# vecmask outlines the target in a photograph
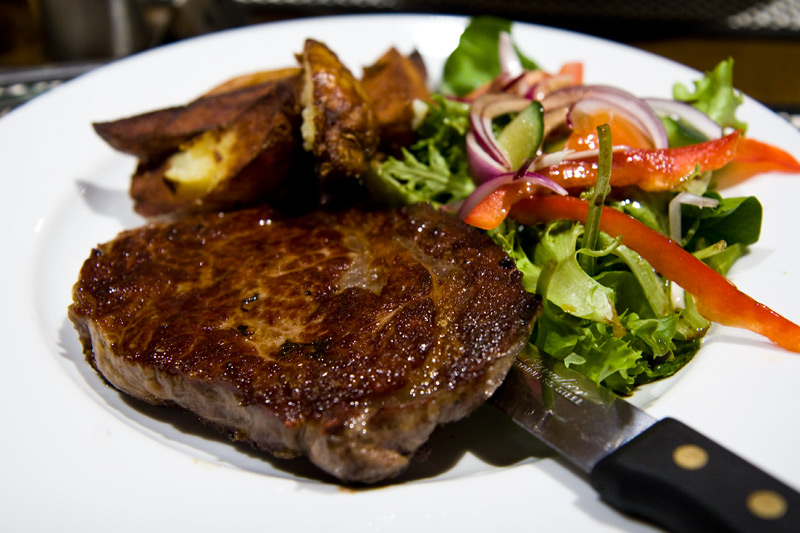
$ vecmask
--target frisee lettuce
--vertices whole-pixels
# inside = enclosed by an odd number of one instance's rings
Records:
[[[404,205],[421,202],[438,205],[466,198],[475,188],[468,170],[465,136],[469,127],[469,105],[445,98],[439,95],[433,95],[425,116],[417,130],[417,141],[411,145],[402,149],[402,159],[390,155],[384,162],[374,162],[364,179],[366,186],[373,197],[391,205]]]

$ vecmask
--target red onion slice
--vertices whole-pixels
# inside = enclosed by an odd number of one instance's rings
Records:
[[[680,243],[682,239],[681,206],[684,204],[693,205],[701,208],[708,207],[713,208],[719,204],[718,200],[711,198],[700,196],[686,192],[681,192],[670,201],[668,208],[668,216],[670,232],[670,238],[676,242]],[[670,282],[670,296],[672,303],[674,309],[681,309],[685,308],[685,290],[676,283]]]
[[[575,153],[575,150],[570,149],[566,150],[562,150],[554,152],[545,153],[535,159],[532,166],[531,165],[530,170],[535,171],[550,166],[558,165],[569,156]]]
[[[492,120],[496,117],[508,113],[520,111],[529,105],[530,101],[521,97],[503,93],[492,93],[481,96],[473,102],[470,113],[470,124],[478,145],[496,161],[506,169],[510,169],[510,161],[497,142],[492,130]]]
[[[703,135],[709,140],[720,138],[724,135],[723,128],[716,122],[701,111],[687,103],[668,99],[656,98],[647,98],[643,101],[650,106],[657,114],[679,119],[685,122]]]
[[[547,139],[551,133],[557,130],[562,126],[566,124],[567,114],[568,116],[569,107],[559,107],[551,110],[546,110],[543,117],[544,123],[543,138]]]
[[[512,41],[511,36],[508,32],[502,32],[499,33],[498,48],[499,59],[502,72],[514,77],[519,75],[524,71],[522,63],[517,54]]]
[[[526,71],[512,80],[505,86],[503,87],[502,91],[507,93],[525,97],[530,99],[528,95],[533,87],[549,76],[550,75],[541,70],[537,70],[533,71]]]
[[[543,100],[548,94],[574,84],[574,78],[570,75],[556,75],[546,77],[533,84],[524,97],[534,100]]]
[[[668,214],[670,230],[670,238],[680,243],[682,237],[681,214],[681,205],[693,205],[701,208],[708,207],[714,208],[719,204],[718,200],[685,192],[681,192],[670,201],[668,209]]]
[[[503,92],[511,94],[518,94],[516,88],[519,84],[523,83],[523,81],[528,73],[528,71],[526,71],[516,76],[503,78],[502,80],[502,84],[499,88],[499,92]],[[502,78],[502,74],[497,77]]]
[[[579,160],[599,156],[599,149],[594,149],[578,151],[569,149],[555,152],[545,153],[535,159],[528,170],[533,171],[537,171],[543,168],[557,165],[564,161],[575,160]],[[617,145],[612,147],[612,153],[623,152],[631,148],[624,145]]]
[[[469,131],[466,135],[467,160],[473,179],[478,185],[492,179],[508,170],[489,155],[478,143],[473,132]]]
[[[577,117],[581,115],[586,115],[590,116],[598,111],[605,110],[609,110],[609,114],[616,114],[621,116],[640,130],[655,148],[657,140],[652,138],[649,130],[636,113],[630,112],[628,108],[617,105],[613,102],[601,97],[587,97],[576,102],[568,111],[566,119],[566,123],[570,128],[574,128],[574,123]]]
[[[501,186],[517,181],[523,181],[528,183],[532,191],[535,188],[543,188],[554,192],[560,195],[567,195],[567,191],[551,179],[535,172],[526,172],[524,176],[517,178],[517,172],[507,172],[499,175],[495,178],[480,185],[467,197],[461,206],[458,215],[463,221],[468,216],[477,205]]]
[[[623,109],[628,113],[636,117],[641,124],[646,135],[652,139],[655,148],[668,148],[667,134],[660,120],[651,107],[642,100],[623,90],[614,87],[595,85],[578,85],[565,87],[548,94],[542,101],[546,116],[551,113],[550,118],[559,110],[568,110],[579,101],[588,98],[593,98],[605,100],[613,107]],[[561,124],[548,124],[547,130],[552,131]]]

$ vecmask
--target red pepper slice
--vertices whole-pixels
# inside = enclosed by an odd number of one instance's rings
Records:
[[[600,221],[600,229],[613,237],[621,236],[623,244],[639,253],[663,276],[678,284],[693,296],[698,310],[706,319],[727,326],[747,329],[764,336],[785,349],[800,353],[800,327],[737,289],[731,282],[665,236],[624,213],[604,206]],[[585,223],[589,206],[588,202],[574,197],[550,195],[525,196],[520,185],[513,183],[498,190],[477,206],[467,218],[468,224],[472,220],[483,224],[477,226],[486,228],[486,223],[504,219],[506,213],[519,222],[528,225],[562,219],[576,220]],[[490,217],[489,209],[501,205],[501,211]]]
[[[800,163],[790,154],[779,148],[754,139],[743,137],[740,141],[733,159],[730,164],[725,166],[716,176],[720,185],[729,186],[738,183],[756,175],[767,172],[779,172],[800,174]]]
[[[572,84],[577,85],[581,85],[583,82],[583,62],[568,62],[563,64],[559,71],[559,75],[566,75],[572,77]]]
[[[775,170],[787,172],[800,172],[800,163],[792,156],[780,148],[770,145],[754,139],[743,137],[740,142],[733,160],[733,162],[755,164],[766,164],[770,170]]]
[[[669,190],[690,178],[697,169],[701,172],[720,169],[733,159],[740,143],[741,132],[736,131],[722,138],[697,144],[674,148],[658,149],[640,149],[634,148],[613,152],[612,161],[611,186],[626,186],[635,185],[646,191],[660,191]],[[549,177],[566,188],[585,188],[590,186],[596,181],[598,164],[597,156],[567,161],[537,171],[542,174]]]

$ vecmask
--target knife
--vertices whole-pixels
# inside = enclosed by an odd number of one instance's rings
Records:
[[[515,362],[505,380],[489,402],[588,475],[589,480],[602,499],[620,511],[649,521],[663,528],[678,532],[800,532],[800,493],[677,420],[669,418],[658,420],[555,359],[526,350]]]

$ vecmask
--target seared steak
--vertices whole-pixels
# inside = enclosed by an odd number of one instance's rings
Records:
[[[522,289],[520,274],[511,259],[488,238],[451,216],[424,206],[388,211],[321,212],[279,221],[265,208],[193,217],[169,224],[153,224],[121,233],[116,239],[95,249],[81,269],[69,315],[79,333],[88,360],[114,387],[150,403],[179,405],[238,440],[245,440],[279,456],[307,455],[316,465],[344,481],[375,482],[398,474],[437,425],[466,416],[494,392],[527,339],[540,303]]]

